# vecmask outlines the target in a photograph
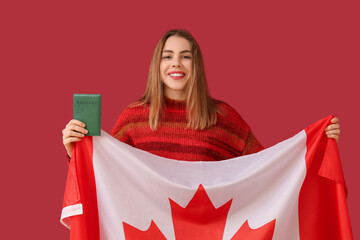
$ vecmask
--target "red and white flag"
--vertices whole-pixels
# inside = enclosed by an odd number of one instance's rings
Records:
[[[195,240],[238,239],[263,240],[273,239],[290,240],[353,239],[346,201],[347,192],[336,143],[333,139],[328,139],[324,133],[324,129],[330,122],[332,115],[310,126],[293,137],[258,153],[217,162],[191,162],[166,159],[132,147],[117,140],[103,131],[101,137],[85,137],[81,142],[76,143],[69,168],[61,221],[71,229],[71,239],[111,240],[126,239],[156,240],[158,239]]]

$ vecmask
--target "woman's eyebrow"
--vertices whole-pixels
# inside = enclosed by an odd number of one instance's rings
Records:
[[[184,50],[179,53],[191,53],[191,51],[189,50]],[[173,51],[171,50],[163,50],[163,53],[169,52],[167,53],[173,53]]]

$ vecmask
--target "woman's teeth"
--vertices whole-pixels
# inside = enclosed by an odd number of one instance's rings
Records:
[[[174,77],[184,76],[184,74],[176,73],[172,73],[174,74],[170,74],[170,76],[176,76]]]

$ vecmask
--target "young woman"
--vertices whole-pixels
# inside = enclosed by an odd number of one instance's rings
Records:
[[[170,30],[162,36],[155,48],[150,66],[146,90],[143,97],[137,102],[130,105],[121,113],[111,134],[119,140],[135,147],[163,157],[180,160],[195,161],[213,161],[226,159],[256,152],[263,149],[262,145],[257,141],[248,125],[234,109],[224,102],[211,98],[208,92],[202,57],[199,46],[191,34],[184,30]],[[63,142],[70,158],[74,142],[80,141],[87,132],[84,123],[73,119],[68,123],[63,131]],[[340,132],[338,119],[333,117],[332,122],[325,131],[329,138],[334,138],[337,142]]]

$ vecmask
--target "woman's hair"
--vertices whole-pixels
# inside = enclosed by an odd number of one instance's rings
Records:
[[[205,74],[202,55],[198,44],[191,34],[185,30],[174,29],[168,31],[161,37],[154,50],[149,70],[147,85],[143,96],[136,105],[149,104],[150,109],[149,118],[149,123],[152,130],[156,130],[158,126],[161,113],[164,102],[164,85],[161,80],[160,73],[160,68],[162,52],[166,41],[169,37],[174,36],[182,37],[188,40],[191,46],[192,58],[192,73],[186,85],[186,104],[188,125],[186,126],[195,129],[204,129],[212,125],[216,124],[217,118],[217,110],[216,105],[217,101],[211,98],[208,91]]]

